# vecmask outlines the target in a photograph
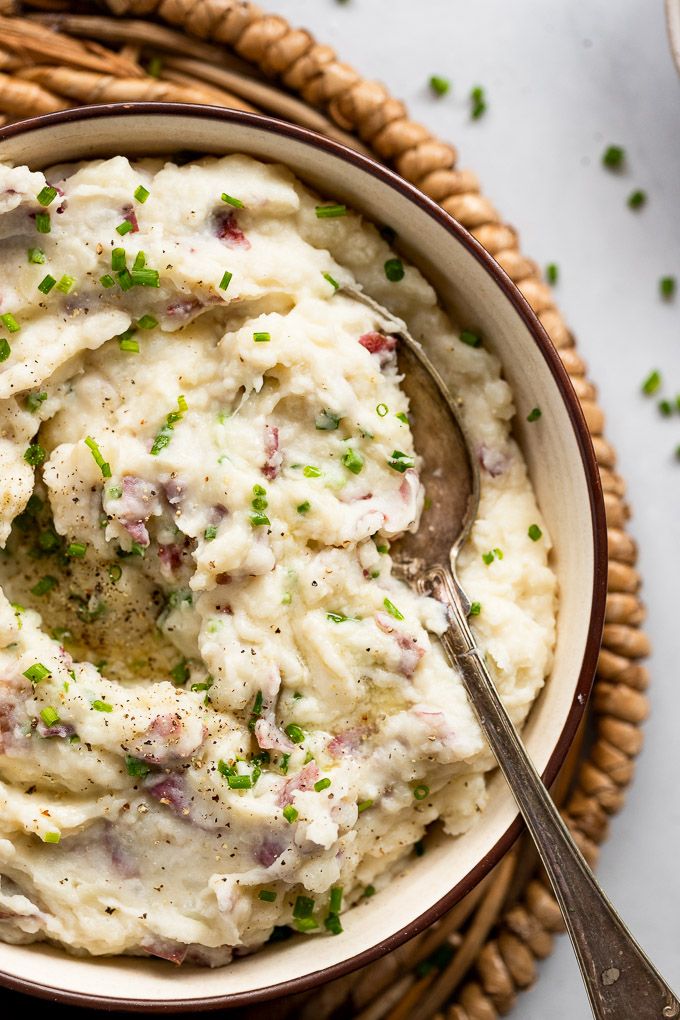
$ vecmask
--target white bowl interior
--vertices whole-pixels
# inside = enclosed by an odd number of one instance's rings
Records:
[[[0,160],[27,164],[35,169],[59,162],[119,153],[149,155],[183,148],[209,153],[244,152],[265,160],[284,163],[323,194],[346,202],[377,222],[390,224],[398,233],[403,251],[419,266],[460,320],[476,324],[483,332],[487,345],[499,353],[519,409],[517,432],[555,546],[553,564],[559,577],[560,599],[557,646],[553,672],[532,713],[523,736],[540,772],[546,767],[574,705],[591,619],[595,554],[589,487],[575,430],[556,381],[521,315],[481,263],[439,222],[380,179],[326,151],[261,126],[190,114],[119,115],[112,111],[104,117],[46,126],[0,142]],[[258,993],[342,964],[407,928],[476,869],[516,819],[516,806],[500,775],[491,779],[489,807],[471,830],[455,841],[433,834],[425,856],[415,861],[385,890],[343,916],[344,936],[313,940],[300,936],[213,971],[196,968],[178,970],[161,962],[131,958],[79,959],[45,946],[11,946],[0,943],[0,974],[57,991],[109,999],[113,1007],[122,1000],[153,1004]],[[526,427],[526,412],[536,405],[543,409],[541,429]]]

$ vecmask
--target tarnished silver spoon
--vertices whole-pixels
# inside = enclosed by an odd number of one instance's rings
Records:
[[[557,897],[583,977],[593,1014],[599,1020],[661,1020],[680,1016],[680,1002],[652,964],[607,899],[560,816],[503,705],[468,624],[470,604],[456,577],[456,559],[476,517],[479,497],[478,466],[458,413],[456,402],[420,345],[409,334],[402,323],[364,293],[345,285],[340,291],[373,309],[384,332],[399,338],[398,363],[404,378],[402,386],[409,399],[415,445],[424,462],[420,477],[432,504],[419,531],[405,534],[393,548],[397,569],[418,591],[433,596],[447,608],[448,626],[440,639],[448,658],[461,677],[477,717],[528,827]]]

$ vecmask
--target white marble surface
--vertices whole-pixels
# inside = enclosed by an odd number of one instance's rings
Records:
[[[680,82],[671,61],[666,40],[662,0],[513,0],[347,0],[270,0],[265,6],[312,30],[364,74],[381,79],[409,105],[412,115],[458,146],[461,165],[475,168],[485,190],[505,216],[520,229],[525,251],[542,263],[559,263],[558,298],[589,365],[607,415],[607,434],[618,450],[620,469],[628,481],[649,614],[648,630],[654,643],[651,719],[646,727],[646,745],[624,813],[615,820],[601,860],[600,878],[628,922],[669,979],[680,987],[680,881],[678,877],[680,802],[678,719],[680,712],[679,627],[680,463],[673,456],[680,439],[680,415],[664,421],[651,401],[640,396],[640,383],[652,367],[662,370],[670,396],[680,391],[680,298],[666,305],[656,296],[659,276],[680,273]],[[555,954],[541,968],[541,981],[519,1000],[515,1014],[525,1020],[576,1020],[590,1015],[568,942],[562,938]],[[601,150],[612,141],[626,147],[629,170],[617,177],[600,167]],[[472,85],[483,84],[488,91],[488,114],[476,123],[469,120],[467,95]],[[426,85],[432,72],[449,76],[453,86],[450,96],[435,100]],[[634,214],[625,199],[636,186],[648,190],[648,206]]]

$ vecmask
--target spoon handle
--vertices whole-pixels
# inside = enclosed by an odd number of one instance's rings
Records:
[[[451,662],[461,673],[465,687],[481,726],[504,774],[535,843],[558,900],[580,967],[594,1017],[598,1020],[661,1020],[680,1016],[680,1002],[639,946],[607,899],[570,834],[524,747],[499,697],[480,651],[476,646],[466,618],[465,607],[467,601],[448,568],[438,566],[428,571],[419,581],[419,587],[442,602],[448,608],[449,626],[440,639]]]

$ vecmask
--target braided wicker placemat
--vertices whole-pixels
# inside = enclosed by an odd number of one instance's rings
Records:
[[[603,435],[603,415],[571,335],[535,263],[521,254],[515,230],[503,222],[470,171],[458,169],[456,150],[410,119],[404,106],[379,83],[366,80],[303,29],[294,29],[280,16],[267,14],[247,0],[101,0],[95,17],[92,3],[63,0],[0,0],[0,124],[81,104],[143,100],[193,102],[264,111],[314,129],[374,154],[435,200],[482,243],[521,290],[557,348],[580,399],[592,436],[605,494],[610,558],[606,621],[596,683],[588,721],[593,737],[575,744],[553,792],[588,861],[595,863],[612,815],[621,808],[642,742],[640,726],[647,714],[648,671],[639,662],[649,651],[647,636],[639,629],[645,612],[637,595],[636,546],[624,528],[628,517],[623,479],[615,472],[616,454]],[[522,839],[489,876],[434,926],[387,957],[312,994],[239,1014],[248,1017],[346,1018],[380,1020],[494,1020],[513,1006],[517,992],[535,981],[537,961],[550,954],[554,933],[563,929],[559,909],[538,868],[536,856],[527,841]]]

